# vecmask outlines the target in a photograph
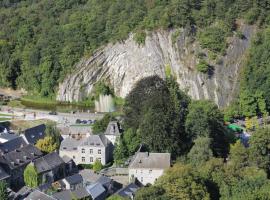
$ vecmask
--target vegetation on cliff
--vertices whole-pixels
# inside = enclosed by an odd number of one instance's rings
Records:
[[[235,28],[235,21],[236,17],[242,17],[251,23],[259,19],[261,23],[268,23],[268,1],[255,1],[231,0],[227,1],[211,0],[166,0],[141,0],[137,1],[127,0],[73,0],[69,1],[61,0],[54,1],[46,0],[39,1],[27,0],[22,1],[16,0],[5,0],[0,2],[0,67],[1,71],[0,78],[0,86],[18,88],[24,88],[29,91],[33,91],[43,96],[53,96],[60,81],[70,72],[79,59],[94,52],[97,48],[107,43],[125,39],[131,31],[135,32],[136,39],[139,44],[143,44],[145,36],[144,30],[151,30],[161,28],[167,29],[179,27],[185,27],[191,31],[196,27],[200,30],[198,36],[199,40],[204,48],[207,48],[215,53],[223,53],[226,46],[226,38]]]

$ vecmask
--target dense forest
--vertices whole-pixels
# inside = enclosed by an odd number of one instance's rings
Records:
[[[152,76],[141,80],[126,98],[126,102],[124,106],[124,115],[123,126],[125,130],[119,141],[114,152],[114,160],[116,164],[123,165],[128,158],[133,155],[141,144],[143,148],[153,152],[170,152],[173,160],[173,166],[169,169],[152,185],[148,185],[135,193],[135,200],[241,200],[245,199],[252,200],[270,200],[270,182],[269,178],[270,172],[270,133],[269,124],[257,128],[253,131],[248,144],[244,144],[237,134],[228,129],[224,123],[222,113],[215,104],[209,101],[201,100],[198,101],[190,100],[179,88],[173,77],[167,77],[165,81],[156,76]],[[111,200],[125,200],[124,198],[116,195],[109,198]],[[104,120],[109,117],[107,115]]]
[[[91,55],[96,49],[109,42],[113,42],[125,39],[130,32],[134,32],[136,41],[143,42],[145,37],[145,30],[152,30],[161,28],[168,29],[179,27],[195,27],[193,34],[197,37],[203,48],[207,48],[215,54],[224,52],[226,48],[226,37],[236,30],[235,22],[236,18],[243,18],[248,23],[256,23],[263,28],[269,23],[269,14],[270,4],[268,0],[151,0],[59,0],[55,1],[45,0],[2,0],[0,4],[0,67],[1,71],[0,78],[0,86],[26,89],[42,96],[53,96],[56,92],[58,83],[64,78],[66,74],[71,72],[74,65],[81,57]],[[257,57],[251,57],[248,65],[250,69],[245,78],[247,90],[257,90],[257,85],[249,81],[249,76],[257,76],[258,79],[263,80],[260,76],[266,76],[252,70],[252,63],[259,59],[264,64],[267,55],[259,54],[257,50],[253,51],[258,53]],[[266,30],[254,44],[254,49],[270,48],[266,45],[261,46],[270,34]],[[269,108],[269,92],[265,91],[267,86],[260,86],[262,94],[267,100],[267,108]],[[200,70],[205,71],[206,64],[201,62]]]

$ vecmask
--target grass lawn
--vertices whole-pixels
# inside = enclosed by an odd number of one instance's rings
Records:
[[[6,121],[11,119],[9,118],[4,118],[0,117],[0,122]]]
[[[36,126],[40,125],[41,124],[45,124],[49,122],[51,122],[51,120],[43,119],[39,119],[41,120],[15,120],[11,121],[10,125],[11,127],[11,129],[16,130],[20,129],[23,130]]]
[[[13,115],[12,114],[8,114],[0,113],[0,117],[12,117]]]

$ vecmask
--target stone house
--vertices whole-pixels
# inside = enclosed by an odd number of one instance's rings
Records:
[[[62,141],[60,147],[59,153],[61,157],[66,156],[68,156],[72,158],[77,165],[80,164],[93,164],[96,160],[100,160],[103,166],[104,165],[108,163],[108,162],[112,160],[113,146],[111,142],[107,139],[105,135],[90,135],[90,136],[81,140],[77,140],[72,138],[67,138]]]
[[[32,145],[27,145],[23,147],[10,152],[5,154],[0,157],[0,166],[4,169],[6,173],[10,175],[10,185],[12,189],[18,189],[24,185],[24,180],[23,176],[24,170],[29,163],[36,159],[40,158],[43,154],[39,149]]]
[[[36,126],[25,130],[22,135],[22,136],[27,144],[31,144],[35,145],[36,144],[38,140],[42,139],[46,136],[45,132],[46,128],[45,124],[41,124],[41,125]]]
[[[51,183],[60,179],[64,178],[66,175],[66,164],[63,160],[55,151],[33,161],[33,165],[34,165],[37,171],[37,172],[41,178],[42,183]]]
[[[171,164],[171,158],[170,153],[154,153],[142,152],[138,152],[134,157],[129,166],[129,178],[130,182],[133,182],[136,178],[141,184],[145,185],[150,184],[154,184],[157,179],[161,176],[163,175],[164,171],[165,170],[169,168]]]

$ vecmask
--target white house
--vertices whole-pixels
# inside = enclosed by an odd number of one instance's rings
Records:
[[[90,135],[90,136],[80,140],[69,138],[64,139],[61,144],[60,147],[59,153],[61,157],[66,156],[67,156],[73,159],[76,164],[93,164],[97,159],[101,161],[102,165],[104,165],[108,163],[108,162],[112,160],[113,149],[113,145],[112,144],[105,136],[106,135]]]
[[[109,123],[106,130],[104,134],[107,138],[107,139],[111,141],[113,145],[114,145],[118,137],[120,137],[121,133],[121,128],[118,122],[116,121],[113,121],[109,122]]]
[[[162,175],[163,175],[164,171],[165,170],[169,168],[171,163],[170,153],[155,153],[141,152],[137,152],[129,166],[129,179],[131,183],[135,179],[136,179],[142,183],[143,185],[150,184],[154,184],[155,181]]]

